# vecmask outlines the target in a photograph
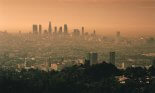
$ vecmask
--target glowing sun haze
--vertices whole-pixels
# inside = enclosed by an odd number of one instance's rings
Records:
[[[100,32],[109,34],[115,31],[119,30],[125,33],[147,34],[154,34],[155,36],[155,0],[0,0],[0,30],[7,30],[10,32],[19,31],[17,30],[27,31],[31,31],[32,25],[33,24],[42,24],[45,29],[48,25],[48,23],[51,19],[53,26],[58,26],[62,25],[65,23],[69,24],[70,29],[74,28],[78,28],[82,26],[86,27],[88,31],[93,31],[91,30],[95,29]]]

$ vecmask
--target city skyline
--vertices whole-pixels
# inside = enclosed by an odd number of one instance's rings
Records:
[[[0,93],[74,93],[155,93],[155,19],[155,0],[0,0]]]
[[[120,0],[84,0],[86,1],[78,0],[36,0],[16,0],[12,1],[8,0],[0,0],[0,10],[2,15],[0,15],[0,30],[7,30],[10,32],[17,32],[20,30],[24,32],[28,32],[31,31],[31,25],[34,23],[39,23],[43,25],[44,25],[46,29],[48,26],[47,21],[51,20],[54,25],[52,26],[63,26],[64,24],[68,24],[70,30],[71,29],[72,29],[83,26],[85,27],[87,31],[91,32],[92,29],[96,29],[97,32],[107,34],[111,34],[115,31],[119,30],[124,33],[127,34],[139,34],[150,35],[155,34],[155,28],[154,26],[155,18],[154,19],[155,14],[154,9],[155,11],[155,1],[153,0],[128,0],[124,1]]]

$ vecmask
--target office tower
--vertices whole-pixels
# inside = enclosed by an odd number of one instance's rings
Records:
[[[82,35],[84,35],[84,27],[82,27]]]
[[[87,53],[85,59],[90,61],[90,57],[91,53]]]
[[[33,27],[33,34],[38,34],[38,25],[34,24]]]
[[[120,32],[119,30],[116,34],[116,37],[119,38],[121,33]]]
[[[115,55],[116,53],[114,52],[110,52],[110,60],[109,60],[111,64],[115,65]]]
[[[64,34],[68,34],[68,29],[67,24],[64,24]]]
[[[59,34],[62,34],[62,25],[59,29]]]
[[[52,26],[50,21],[49,24],[48,31],[50,35],[52,32]]]
[[[57,34],[57,27],[55,25],[54,30],[55,32],[53,33]]]
[[[42,34],[42,26],[43,25],[39,24],[39,34]]]
[[[86,58],[86,60],[90,62],[89,64],[91,65],[99,63],[98,62],[98,54],[96,53],[87,53]]]
[[[90,65],[97,64],[98,62],[98,54],[96,53],[91,53],[90,56]]]
[[[87,53],[85,57],[85,61],[84,64],[88,66],[90,66],[90,57],[91,53]]]
[[[73,36],[80,36],[80,30],[78,29],[74,29],[73,32]]]
[[[96,35],[96,31],[94,29],[93,34],[94,35]]]
[[[97,64],[98,62],[98,54],[96,53],[91,53],[90,60],[90,65]]]

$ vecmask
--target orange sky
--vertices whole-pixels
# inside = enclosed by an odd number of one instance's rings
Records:
[[[8,29],[6,30],[10,31],[8,32],[21,30],[24,31],[31,31],[32,24],[41,23],[45,29],[48,25],[48,21],[51,20],[53,25],[55,26],[55,25],[59,26],[64,24],[65,23],[69,24],[70,29],[79,27],[84,26],[89,30],[91,29],[91,30],[95,29],[103,33],[110,33],[119,30],[125,33],[129,33],[150,34],[155,34],[155,0],[0,0],[0,30]]]

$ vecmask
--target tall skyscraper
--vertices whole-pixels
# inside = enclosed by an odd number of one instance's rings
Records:
[[[94,29],[93,34],[94,35],[96,35],[96,31]]]
[[[82,35],[84,35],[84,27],[82,27]]]
[[[109,62],[114,65],[115,65],[115,57],[116,53],[114,52],[110,52],[110,58]]]
[[[119,32],[121,31],[117,31],[116,36],[118,38],[119,38],[121,33]]]
[[[91,65],[99,63],[98,62],[98,54],[96,53],[87,53],[86,58],[86,60],[90,62],[89,64]]]
[[[85,59],[90,61],[90,57],[91,53],[87,53]]]
[[[62,27],[60,27],[59,30],[59,34],[62,34]]]
[[[78,29],[74,29],[73,32],[73,36],[77,36],[75,37],[80,36],[80,30]]]
[[[96,53],[91,53],[90,58],[90,65],[97,64],[98,62],[98,54]]]
[[[42,26],[43,25],[39,24],[39,34],[42,34]]]
[[[52,26],[50,21],[49,24],[48,31],[50,35],[52,32]]]
[[[116,33],[116,37],[115,42],[118,43],[121,41],[121,35],[120,31],[117,31]]]
[[[55,26],[54,29],[54,33],[57,34],[57,26]]]
[[[38,34],[38,25],[34,24],[33,23],[32,31],[33,29],[33,34]]]
[[[68,34],[68,28],[67,24],[64,24],[64,34]]]

